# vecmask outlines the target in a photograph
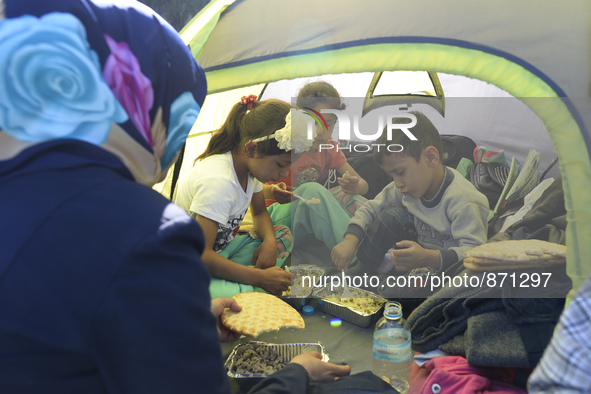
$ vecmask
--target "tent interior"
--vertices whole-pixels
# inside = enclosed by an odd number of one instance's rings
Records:
[[[469,136],[477,145],[496,150],[503,150],[509,161],[513,157],[523,164],[530,148],[541,152],[540,174],[549,169],[548,176],[556,177],[560,175],[558,165],[549,168],[556,156],[552,141],[543,122],[525,103],[503,90],[491,84],[468,77],[441,73],[436,73],[442,89],[442,98],[445,108],[443,114],[429,103],[417,102],[416,97],[435,96],[435,91],[427,72],[387,72],[393,76],[384,91],[374,90],[373,98],[381,95],[386,98],[380,107],[375,107],[361,118],[360,129],[363,134],[365,127],[374,131],[377,125],[376,116],[385,111],[397,111],[400,103],[411,104],[409,109],[424,112],[442,134]],[[305,84],[317,80],[330,82],[342,96],[348,108],[362,105],[374,75],[373,71],[362,73],[318,76],[283,80],[234,90],[227,92],[209,95],[197,122],[188,138],[181,170],[181,176],[192,164],[197,156],[203,152],[213,131],[220,127],[232,104],[238,101],[242,95],[255,94],[262,100],[272,98],[280,99],[291,103]],[[338,141],[338,126],[333,132],[332,139]],[[401,87],[398,81],[404,81],[406,86]],[[417,76],[415,80],[408,75]]]
[[[591,180],[591,26],[588,18],[591,4],[584,0],[574,0],[566,7],[550,0],[513,2],[505,0],[493,3],[459,2],[453,6],[432,0],[409,2],[377,0],[360,12],[357,5],[330,0],[322,3],[306,0],[295,3],[264,0],[219,0],[211,2],[181,31],[181,35],[206,73],[209,94],[187,142],[187,153],[181,173],[209,138],[200,133],[209,133],[222,123],[229,107],[246,94],[268,91],[263,97],[277,96],[289,101],[299,83],[292,90],[272,93],[268,83],[327,75],[360,74],[387,71],[423,71],[436,74],[445,86],[446,108],[445,126],[442,117],[432,116],[431,121],[441,123],[442,133],[468,135],[478,144],[494,149],[504,149],[509,157],[524,158],[531,147],[542,153],[540,170],[544,171],[556,156],[559,160],[567,213],[567,271],[576,290],[591,272],[591,263],[584,257],[591,255]],[[342,87],[342,97],[364,97],[367,92],[353,93]],[[486,115],[472,118],[472,106],[478,106]],[[164,185],[158,185],[157,189],[170,196]],[[464,88],[471,79],[477,82],[472,88]],[[527,111],[518,101],[525,103],[531,111]],[[417,23],[415,15],[420,15],[421,23]],[[555,167],[549,175],[557,176]]]
[[[427,72],[413,72],[420,75],[418,84],[406,86],[400,91],[387,90],[387,94],[392,94],[392,105],[388,105],[388,100],[380,107],[374,108],[361,119],[369,119],[369,128],[375,130],[375,114],[393,108],[398,109],[401,101],[411,103],[409,109],[425,112],[442,134],[464,135],[472,138],[477,145],[505,152],[506,159],[516,158],[519,163],[524,163],[529,149],[534,149],[541,153],[539,175],[545,179],[560,177],[559,165],[553,165],[557,156],[552,141],[543,122],[524,101],[491,84],[471,78],[443,73],[438,73],[445,109],[442,116],[441,108],[421,101],[426,93],[435,95],[434,89],[421,85],[420,80],[431,82]],[[208,96],[195,126],[187,141],[180,171],[181,177],[191,168],[196,157],[203,152],[211,136],[211,132],[220,126],[232,105],[245,95],[254,94],[262,99],[275,98],[291,102],[305,83],[318,80],[328,81],[343,95],[348,105],[362,105],[374,72],[330,75],[283,80],[212,94]],[[302,331],[292,329],[263,334],[257,340],[267,343],[322,343],[333,362],[350,364],[354,373],[372,369],[371,354],[373,327],[362,328],[345,321],[338,328],[329,324],[333,316],[318,310],[317,300],[310,301],[316,310],[314,316],[306,316],[306,329]],[[242,337],[239,341],[221,344],[224,357],[229,357],[239,345],[252,342],[250,338]],[[298,261],[309,262],[310,253],[328,261],[330,253],[319,245],[312,252],[299,257]],[[172,171],[166,181],[159,185],[165,196],[171,190],[162,190],[171,185]],[[243,381],[232,379],[232,385],[236,393],[245,385]],[[404,80],[409,81],[408,72],[398,72]],[[333,137],[337,138],[338,129]]]
[[[208,95],[196,123],[187,139],[183,155],[178,164],[177,178],[173,177],[174,171],[170,171],[166,180],[154,187],[168,197],[173,195],[171,188],[178,177],[184,177],[197,158],[205,149],[213,132],[221,126],[233,104],[239,101],[243,95],[256,94],[261,100],[275,98],[294,103],[298,91],[307,83],[315,81],[328,81],[338,90],[347,106],[363,114],[359,122],[361,133],[368,129],[375,133],[378,116],[402,110],[415,110],[425,113],[443,135],[459,135],[469,137],[479,146],[504,153],[507,165],[514,156],[519,167],[524,164],[530,148],[540,153],[540,160],[538,172],[539,181],[550,178],[555,179],[561,176],[558,158],[553,142],[545,124],[527,103],[549,102],[554,98],[539,98],[519,99],[495,85],[480,80],[459,75],[421,71],[392,71],[337,74],[287,79],[235,89]],[[350,147],[344,154],[348,157],[359,157]],[[331,137],[338,141],[338,123]],[[367,104],[377,97],[381,100],[375,104]],[[376,79],[385,83],[372,84]],[[247,215],[245,224],[249,224]],[[356,142],[353,135],[352,144]]]
[[[508,161],[514,158],[523,165],[530,148],[540,152],[539,178],[562,178],[566,215],[567,274],[573,280],[573,293],[591,272],[591,188],[591,83],[591,29],[588,17],[591,5],[583,0],[566,7],[550,1],[499,2],[487,5],[475,2],[462,2],[452,5],[430,0],[412,2],[376,1],[359,17],[356,6],[330,1],[321,4],[305,0],[296,5],[263,0],[213,1],[186,26],[181,35],[207,74],[209,93],[186,143],[183,156],[164,182],[154,188],[170,198],[175,176],[183,177],[206,146],[212,133],[222,124],[231,106],[244,95],[255,94],[259,99],[276,98],[292,103],[300,88],[308,81],[323,80],[331,82],[350,106],[361,106],[361,128],[375,131],[376,115],[393,108],[418,110],[425,113],[443,135],[469,136],[477,145],[504,152]],[[261,339],[278,343],[322,341],[337,362],[349,362],[356,373],[369,367],[368,358],[352,358],[372,345],[370,330],[344,323],[337,337],[327,324],[329,316],[308,317],[313,327],[302,334],[292,330],[264,335]],[[222,347],[227,355],[235,344]],[[421,15],[421,24],[408,15]],[[343,12],[338,14],[331,11],[335,6]],[[242,25],[246,34],[236,34]],[[317,10],[312,17],[306,11],[311,9]],[[451,12],[460,7],[463,12]]]

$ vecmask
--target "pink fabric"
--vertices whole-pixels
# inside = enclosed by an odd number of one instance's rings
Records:
[[[139,62],[131,51],[127,43],[123,42],[119,43],[115,42],[110,36],[104,35],[111,52],[105,63],[103,70],[103,77],[117,99],[130,117],[132,122],[140,132],[150,146],[154,146],[151,131],[151,123],[149,112],[152,107],[154,99],[154,95],[151,81],[141,71]]]
[[[510,371],[506,369],[477,367],[469,365],[465,358],[453,356],[435,358],[426,363],[414,376],[408,394],[446,393],[455,394],[488,393],[508,394],[513,393],[528,394],[525,390],[515,386],[508,382],[511,377]]]

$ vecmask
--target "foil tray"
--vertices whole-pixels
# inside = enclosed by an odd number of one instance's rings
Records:
[[[317,343],[297,343],[275,344],[257,341],[250,341],[245,343],[239,344],[234,348],[226,360],[225,367],[230,378],[234,378],[242,390],[248,390],[270,374],[238,374],[233,371],[240,356],[248,349],[256,349],[260,347],[265,347],[283,357],[287,364],[293,357],[311,351],[316,351],[320,353],[323,361],[328,361],[330,356],[325,352],[323,344]]]
[[[278,297],[299,311],[309,302],[313,289],[312,287],[304,288],[298,285],[298,278],[304,275],[317,276],[323,276],[325,272],[323,268],[309,264],[300,264],[295,266],[289,267],[288,271],[296,275],[296,279],[292,283],[292,290],[294,290],[294,294],[286,294]]]
[[[355,325],[366,328],[375,323],[383,314],[384,305],[388,300],[370,291],[353,287],[348,288],[354,298],[372,298],[379,301],[379,305],[370,311],[363,311],[357,309],[353,306],[342,304],[339,299],[343,290],[342,288],[337,288],[332,291],[328,288],[319,289],[313,292],[313,296],[318,298],[318,303],[319,309],[323,312],[339,318]]]

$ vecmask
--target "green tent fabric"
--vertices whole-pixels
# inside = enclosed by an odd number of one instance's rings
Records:
[[[214,0],[183,29],[181,35],[206,73],[210,95],[277,80],[319,75],[394,70],[422,70],[466,76],[493,84],[524,101],[546,126],[559,159],[567,211],[567,271],[577,288],[591,272],[591,214],[591,42],[591,3],[587,0],[571,0],[567,3],[547,0],[499,0],[494,2],[417,0],[411,2],[398,0],[375,0],[365,3],[343,0],[310,1],[302,0],[295,2],[267,0]]]

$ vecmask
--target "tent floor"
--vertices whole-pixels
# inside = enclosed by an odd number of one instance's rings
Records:
[[[308,304],[314,306],[316,312],[310,316],[303,316],[306,326],[303,330],[295,329],[284,329],[277,332],[264,333],[257,338],[242,337],[238,341],[222,344],[222,353],[225,360],[230,354],[234,347],[239,344],[251,341],[259,341],[278,344],[289,343],[321,343],[329,357],[329,361],[335,363],[345,363],[351,366],[352,374],[370,370],[372,366],[373,325],[367,328],[362,328],[344,321],[340,327],[331,327],[330,320],[334,317],[319,311],[316,299]],[[241,391],[235,380],[231,379],[233,393]]]
[[[274,332],[265,333],[256,338],[242,337],[238,341],[222,344],[222,353],[225,360],[234,348],[239,344],[251,341],[259,341],[276,344],[293,343],[321,343],[331,362],[336,364],[345,363],[351,366],[353,374],[371,370],[372,366],[373,334],[375,323],[366,328],[359,327],[343,320],[340,327],[332,327],[329,321],[335,317],[324,313],[320,310],[316,299],[310,299],[308,304],[313,306],[315,310],[314,314],[310,316],[302,315],[305,322],[305,329],[285,329]],[[299,244],[307,247],[299,247],[297,251],[285,262],[292,265],[303,264],[313,264],[324,267],[328,270],[337,271],[330,260],[330,252],[322,242],[313,238]],[[233,393],[241,391],[235,380],[231,379]]]

